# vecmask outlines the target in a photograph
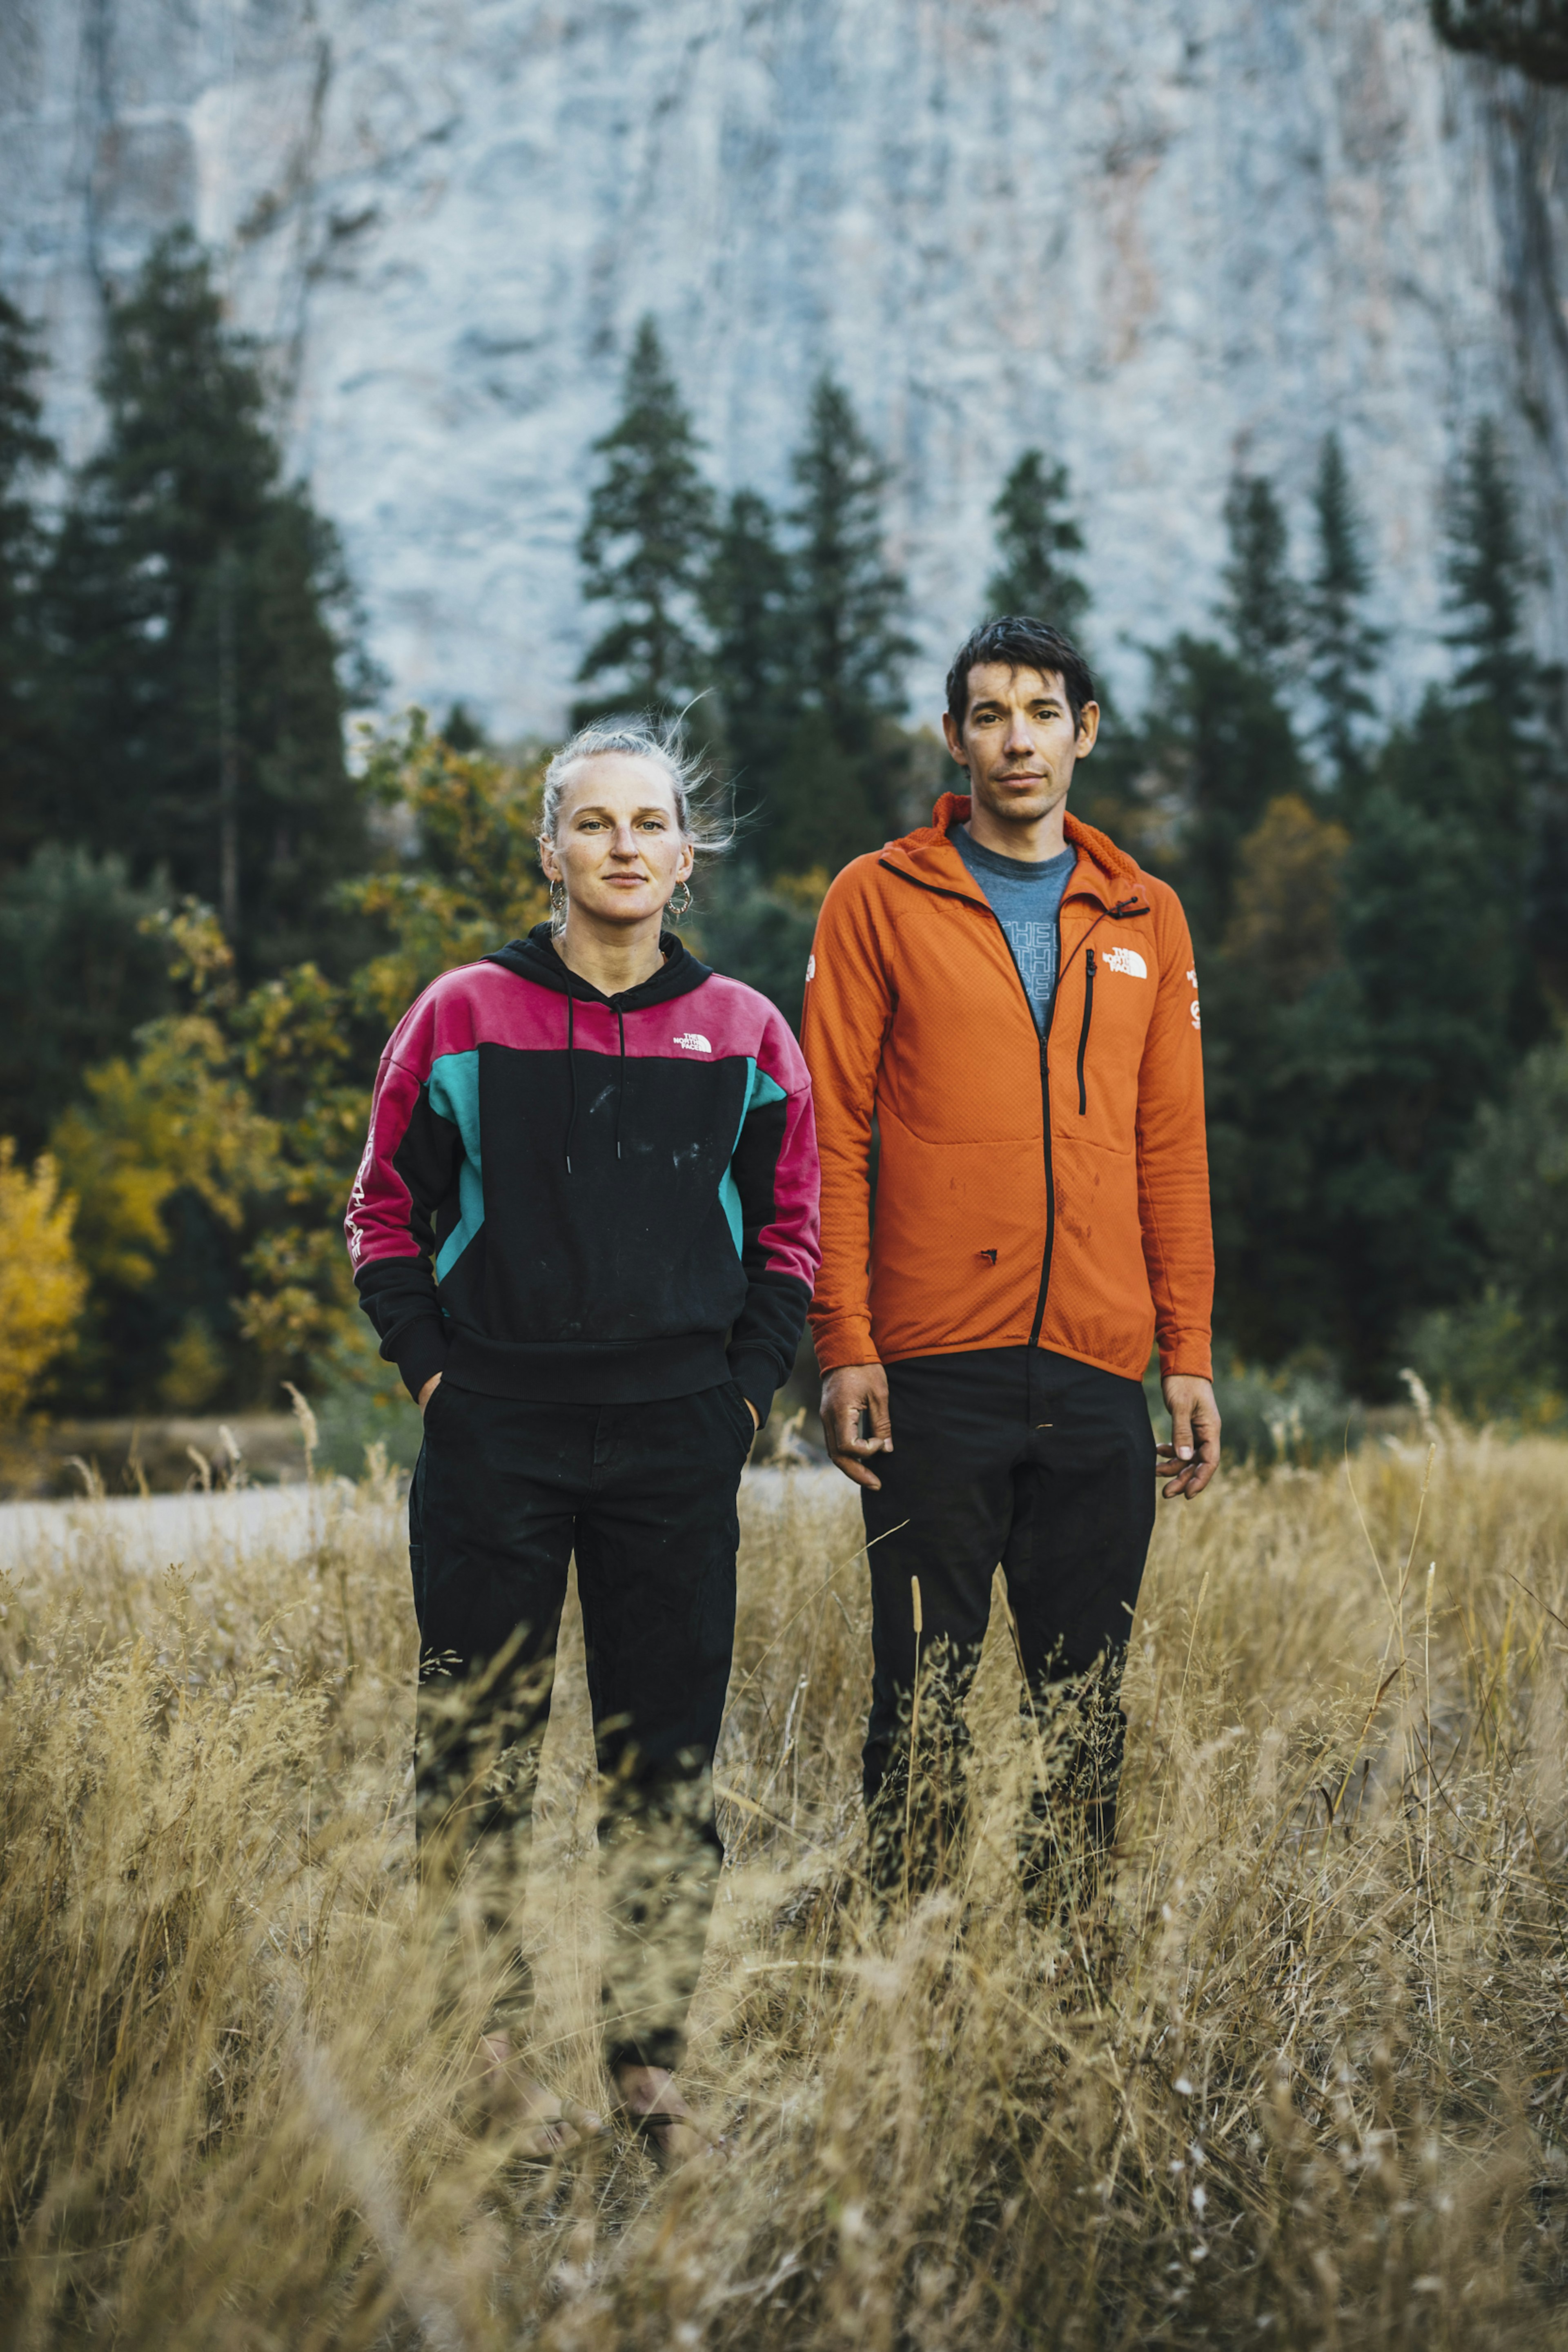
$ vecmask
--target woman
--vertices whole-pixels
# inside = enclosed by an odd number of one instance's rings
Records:
[[[733,1649],[738,1475],[793,1360],[818,1265],[818,1171],[809,1078],[789,1025],[765,998],[703,966],[663,924],[706,842],[694,821],[692,775],[677,741],[643,727],[585,728],[550,762],[538,838],[554,913],[527,938],[434,982],[406,1015],[385,1051],[346,1226],[361,1300],[425,1419],[411,1496],[411,1554],[423,1659],[415,1782],[423,1875],[460,1878],[491,1939],[515,1921],[570,1557],[575,1552],[601,1784],[601,1842],[615,1848],[603,1992],[607,2061],[622,2111],[666,2163],[700,2144],[673,2078],[722,1857],[710,1780]],[[538,2152],[567,2146],[599,2121],[525,2076],[518,2088]],[[509,2032],[486,2037],[490,2068],[512,2072]]]

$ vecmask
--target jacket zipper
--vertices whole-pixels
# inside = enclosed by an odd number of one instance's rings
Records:
[[[1065,969],[1059,975],[1045,1028],[1040,1034],[1040,1071],[1042,1104],[1044,1170],[1047,1197],[1047,1226],[1037,1302],[1028,1344],[1032,1348],[1038,1344],[1046,1306],[1053,1252],[1056,1212],[1048,1061],[1049,1041]],[[946,897],[963,904],[977,906],[990,915],[1001,933],[1033,1024],[1032,1009],[1001,920],[984,899],[919,880],[884,859],[878,859],[880,866],[932,895]],[[1089,928],[1090,933],[1105,919],[1118,919],[1145,908],[1125,900],[1113,908],[1103,908]],[[1089,950],[1085,988],[1092,996],[1092,950]],[[1082,1043],[1080,1049],[1080,1087],[1082,1090]],[[1087,1007],[1083,1036],[1087,1038]]]
[[[1090,1035],[1096,966],[1093,949],[1089,947],[1086,954],[1084,1008],[1077,1059],[1077,1073],[1080,1117],[1086,1116],[1085,1056]]]

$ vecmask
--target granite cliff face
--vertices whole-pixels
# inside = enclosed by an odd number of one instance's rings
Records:
[[[900,469],[893,518],[927,654],[914,682],[924,708],[955,633],[973,617],[990,556],[985,509],[1019,447],[1038,441],[1067,457],[1084,515],[1097,646],[1133,688],[1138,644],[1202,622],[1217,585],[1225,479],[1237,459],[1277,475],[1299,523],[1321,434],[1338,425],[1369,518],[1403,691],[1438,665],[1435,498],[1460,434],[1483,409],[1504,415],[1552,577],[1541,611],[1543,641],[1568,638],[1567,98],[1438,47],[1422,0],[16,0],[0,14],[0,282],[43,324],[51,358],[50,419],[73,456],[90,444],[102,295],[180,217],[222,248],[235,312],[275,354],[295,459],[343,530],[380,655],[400,696],[465,694],[501,729],[557,725],[584,635],[574,560],[588,442],[608,422],[635,319],[654,313],[706,439],[716,478],[779,491],[813,373],[835,367]]]

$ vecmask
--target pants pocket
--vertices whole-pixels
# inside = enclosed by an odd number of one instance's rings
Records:
[[[753,1421],[751,1409],[737,1382],[732,1379],[724,1384],[721,1393],[728,1407],[742,1448],[743,1459],[748,1456],[758,1430]]]

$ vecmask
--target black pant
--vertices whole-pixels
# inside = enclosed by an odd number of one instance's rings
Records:
[[[432,1396],[410,1497],[411,1564],[422,1651],[415,1794],[423,1873],[428,1884],[477,1887],[484,1937],[506,1932],[518,1906],[570,1560],[575,1550],[601,1790],[599,1839],[610,1851],[611,1884],[603,1988],[609,2063],[675,2063],[724,1854],[712,1811],[711,1769],[730,1672],[735,1615],[737,1482],[754,1434],[750,1413],[735,1384],[643,1405],[540,1404],[494,1398],[443,1381]]]
[[[873,1876],[883,1885],[930,1884],[962,1835],[966,1739],[962,1708],[980,1658],[997,1563],[1003,1567],[1024,1677],[1023,1704],[1034,1725],[1051,1717],[1050,1771],[1037,1774],[1032,1823],[1019,1844],[1025,1877],[1038,1880],[1061,1853],[1063,1799],[1082,1850],[1103,1851],[1112,1838],[1124,1724],[1116,1693],[1155,1516],[1155,1442],[1141,1384],[1042,1349],[1016,1347],[904,1360],[887,1366],[894,1453],[873,1459],[882,1488],[862,1493],[873,1593],[874,1684],[862,1765]],[[1066,1725],[1051,1709],[1051,1685],[1082,1676]],[[910,1722],[917,1710],[916,1809],[909,1801]],[[912,1579],[918,1579],[922,1630],[916,1638]],[[905,1819],[921,1830],[904,1853]]]

